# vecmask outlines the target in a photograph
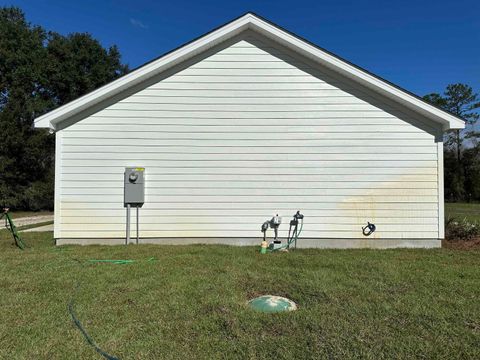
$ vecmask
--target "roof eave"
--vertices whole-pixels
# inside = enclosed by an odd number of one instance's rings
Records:
[[[251,29],[260,33],[316,62],[333,70],[344,76],[348,77],[380,94],[392,99],[436,122],[441,124],[444,131],[452,129],[462,129],[466,126],[463,120],[430,104],[398,87],[352,64],[265,20],[251,13],[247,13],[225,25],[153,61],[110,83],[52,111],[40,117],[35,120],[35,127],[43,127],[55,130],[61,122],[84,111],[92,106],[108,99],[135,85],[140,83],[200,53],[205,50],[230,38],[247,29]]]

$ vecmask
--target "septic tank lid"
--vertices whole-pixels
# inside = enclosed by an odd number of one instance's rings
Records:
[[[277,312],[292,311],[297,310],[297,305],[291,300],[287,298],[279,296],[269,295],[264,295],[253,299],[248,302],[248,305],[255,310],[262,312],[271,313]]]

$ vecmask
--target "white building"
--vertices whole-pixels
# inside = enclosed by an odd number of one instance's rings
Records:
[[[161,57],[102,87],[37,119],[34,126],[53,130],[56,137],[55,236],[57,243],[125,243],[125,216],[123,200],[123,175],[125,167],[145,166],[145,203],[140,212],[140,242],[258,244],[261,237],[260,225],[277,212],[284,218],[279,234],[285,237],[290,217],[299,209],[305,214],[305,224],[299,246],[354,247],[437,247],[444,235],[442,134],[447,130],[464,128],[462,120],[425,102],[414,95],[344,60],[253,14],[249,13]],[[368,221],[376,225],[376,231],[366,238],[361,231]],[[135,216],[132,217],[132,237],[135,233]]]

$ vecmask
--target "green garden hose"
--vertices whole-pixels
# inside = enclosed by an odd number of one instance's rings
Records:
[[[76,315],[74,310],[75,298],[75,294],[79,291],[80,285],[80,281],[78,281],[74,294],[70,300],[67,307],[73,321],[76,327],[78,328],[89,345],[93,347],[98,354],[102,355],[105,359],[112,360],[118,360],[120,359],[109,354],[103,350],[97,345],[93,339],[87,332],[80,321]]]
[[[13,221],[8,212],[8,208],[5,208],[2,213],[0,217],[0,219],[4,217],[5,215],[6,221],[6,228],[11,232],[15,242],[16,246],[22,250],[24,250],[26,246],[22,239],[18,233]]]
[[[98,346],[92,337],[88,333],[77,316],[74,309],[76,296],[78,293],[81,286],[81,280],[78,280],[75,287],[75,290],[69,302],[68,301],[67,309],[71,317],[74,324],[79,330],[89,345],[93,347],[96,352],[108,360],[119,360],[119,358],[109,354]],[[86,263],[104,263],[118,265],[126,264],[130,264],[135,262],[135,260],[122,260],[100,259],[92,259],[82,262],[76,259],[70,258],[73,261],[77,262],[83,269]],[[150,262],[155,261],[155,257],[151,257],[145,261]]]
[[[303,225],[303,220],[300,225],[300,229],[299,230],[287,243],[287,244],[277,248],[272,249],[268,249],[268,251],[273,252],[289,248],[292,243],[296,243],[296,242],[302,231]]]
[[[94,259],[90,259],[92,260],[88,260],[88,262],[93,263],[103,263],[120,264],[127,264],[132,263],[135,261],[133,260],[106,260],[102,259],[100,260]]]
[[[91,259],[87,261],[91,263],[102,263],[121,264],[129,264],[134,262],[137,260],[127,260],[109,259]],[[153,256],[146,261],[150,262],[155,260],[155,258]]]

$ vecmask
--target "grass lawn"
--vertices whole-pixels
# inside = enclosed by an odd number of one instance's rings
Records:
[[[480,359],[480,251],[463,251],[443,249],[425,250],[300,250],[296,252],[260,255],[257,248],[218,246],[98,246],[53,248],[52,233],[24,233],[23,237],[30,247],[23,252],[13,247],[8,233],[0,230],[0,359],[92,359],[101,358],[87,343],[73,323],[66,307],[79,280],[75,309],[85,328],[103,350],[122,359],[276,359],[363,358],[374,359],[411,358]],[[261,293],[287,296],[298,303],[299,310],[291,313],[271,314],[256,313],[245,307],[246,300]],[[79,265],[91,258],[102,259],[136,259],[135,263],[123,265],[101,264]],[[145,261],[153,256],[157,261]]]
[[[445,213],[446,217],[454,217],[460,220],[467,218],[467,220],[474,222],[480,222],[480,203],[445,203]]]

